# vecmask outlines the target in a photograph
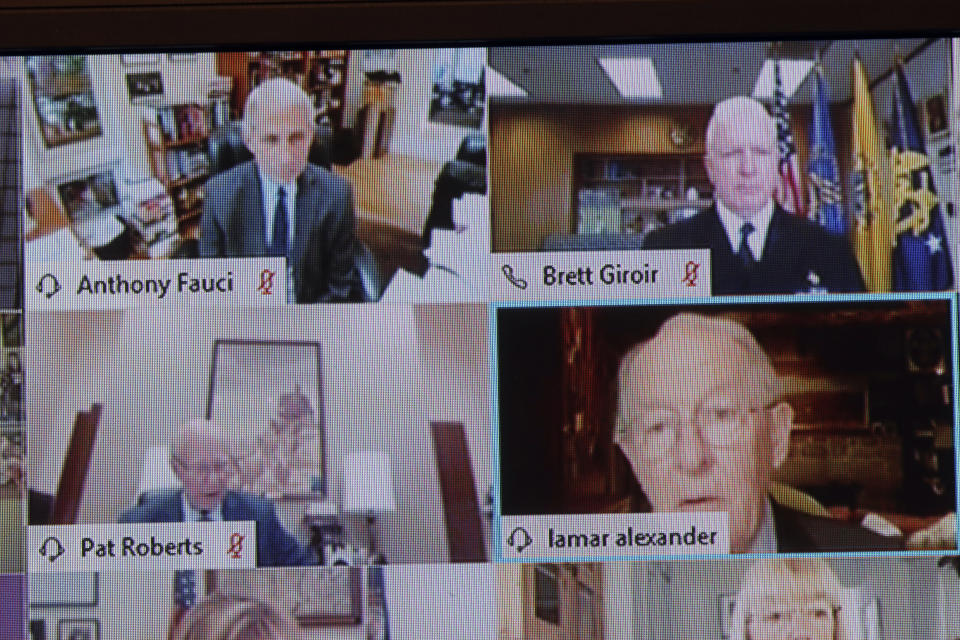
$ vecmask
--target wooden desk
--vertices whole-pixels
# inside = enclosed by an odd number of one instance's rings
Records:
[[[70,221],[67,215],[55,200],[42,188],[35,188],[28,191],[26,195],[28,207],[36,223],[35,228],[25,235],[25,242],[29,242],[38,238],[55,232],[61,229],[70,227]]]

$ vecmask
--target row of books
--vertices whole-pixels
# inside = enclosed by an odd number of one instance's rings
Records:
[[[156,145],[165,142],[180,142],[205,137],[209,131],[207,115],[203,107],[197,103],[173,105],[145,106],[145,120],[156,124],[164,139],[156,139],[152,140]]]
[[[204,149],[198,148],[185,148],[181,149],[169,149],[164,152],[164,166],[166,170],[167,178],[170,182],[188,178],[192,178],[207,174],[209,167],[209,159]]]

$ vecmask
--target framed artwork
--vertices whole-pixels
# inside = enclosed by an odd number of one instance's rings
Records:
[[[862,604],[861,618],[864,626],[863,631],[863,636],[864,640],[881,640],[884,638],[882,622],[881,605],[879,597],[874,596],[867,599]]]
[[[80,619],[59,619],[57,629],[57,640],[100,640],[100,627],[98,619],[90,618],[84,618]]]
[[[480,129],[482,125],[485,100],[485,81],[484,77],[486,56],[486,50],[481,48],[449,48],[439,50],[434,66],[432,94],[427,115],[428,120],[435,123],[475,129]]]
[[[243,340],[216,340],[213,348],[206,416],[229,429],[237,446],[240,489],[274,499],[315,499],[327,496],[327,487],[321,375],[321,351],[319,342]]]
[[[35,619],[30,621],[29,626],[29,632],[30,640],[46,640],[46,621],[43,619]]]
[[[722,640],[730,640],[730,628],[732,624],[734,610],[736,603],[736,598],[735,594],[720,594],[718,598],[718,614],[721,637]]]
[[[164,91],[161,74],[158,72],[147,72],[145,73],[132,73],[125,76],[129,96],[131,100],[144,97],[151,96],[162,95]]]
[[[215,591],[224,594],[250,597],[270,602],[296,619],[301,627],[315,627],[349,625],[359,625],[362,621],[362,608],[361,591],[362,569],[353,567],[337,566],[333,567],[289,567],[281,569],[225,570],[207,572],[206,587],[208,593]]]
[[[32,575],[28,583],[30,607],[63,607],[67,606],[84,607],[94,607],[98,605],[98,593],[99,589],[98,574],[94,572],[78,572],[74,573],[58,573],[52,574],[40,573]]]
[[[78,222],[97,217],[105,210],[116,206],[120,203],[114,176],[112,171],[104,171],[81,178],[57,184],[57,190],[63,208],[72,222]]]
[[[926,99],[925,108],[927,119],[927,125],[930,136],[946,131],[948,127],[946,103],[943,94],[938,94]]]
[[[87,66],[87,57],[82,55],[59,55],[55,56],[25,56],[25,65],[29,88],[38,120],[39,128],[46,147],[51,148],[100,136],[103,132],[98,108],[92,88],[91,78]]]

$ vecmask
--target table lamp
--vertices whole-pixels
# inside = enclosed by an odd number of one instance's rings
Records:
[[[395,493],[392,477],[390,456],[385,452],[369,450],[358,450],[348,455],[345,462],[344,483],[344,512],[365,516],[369,544],[370,557],[374,559],[378,554],[375,524],[377,515],[394,512],[396,508]]]

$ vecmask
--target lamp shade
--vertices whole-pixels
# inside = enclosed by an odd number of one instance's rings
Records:
[[[358,514],[377,514],[396,511],[396,503],[389,455],[383,451],[361,450],[350,453],[345,460],[344,483],[344,512]]]

